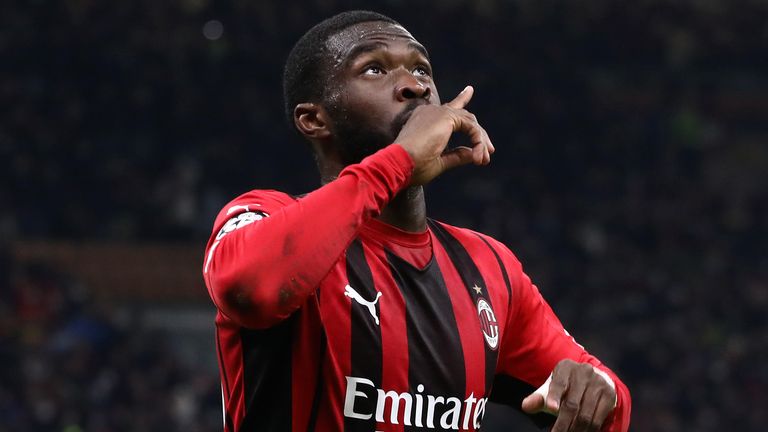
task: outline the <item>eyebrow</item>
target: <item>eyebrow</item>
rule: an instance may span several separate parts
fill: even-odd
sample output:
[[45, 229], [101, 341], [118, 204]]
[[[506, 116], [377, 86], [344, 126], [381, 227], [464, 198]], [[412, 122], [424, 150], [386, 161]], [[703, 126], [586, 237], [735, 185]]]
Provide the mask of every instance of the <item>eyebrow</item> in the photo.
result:
[[424, 46], [417, 42], [411, 41], [413, 42], [409, 42], [408, 46], [418, 51], [429, 61], [431, 59], [427, 50]]
[[[344, 62], [348, 64], [353, 61], [358, 57], [363, 54], [383, 48], [388, 48], [386, 43], [379, 41], [369, 41], [355, 46], [348, 53]], [[429, 61], [431, 60], [428, 52], [424, 46], [417, 42], [412, 41], [408, 43], [408, 47], [409, 47], [417, 51], [425, 57]]]

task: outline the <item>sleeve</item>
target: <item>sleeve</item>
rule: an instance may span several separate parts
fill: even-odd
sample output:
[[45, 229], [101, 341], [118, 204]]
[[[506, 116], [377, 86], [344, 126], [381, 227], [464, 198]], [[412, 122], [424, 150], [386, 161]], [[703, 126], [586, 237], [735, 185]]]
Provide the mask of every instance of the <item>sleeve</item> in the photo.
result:
[[298, 200], [274, 191], [256, 191], [243, 195], [224, 208], [218, 216], [204, 256], [203, 276], [210, 295], [219, 310], [229, 319], [244, 327], [253, 328], [267, 328], [280, 322], [297, 310], [314, 291], [352, 241], [361, 225], [367, 220], [379, 214], [388, 201], [408, 184], [414, 166], [411, 158], [401, 146], [393, 144], [364, 159], [361, 163], [348, 166], [339, 174], [338, 178]]
[[631, 406], [631, 397], [628, 389], [615, 373], [590, 354], [570, 336], [531, 280], [522, 270], [522, 266], [512, 253], [505, 249], [505, 265], [509, 270], [512, 289], [511, 305], [499, 354], [498, 372], [530, 385], [535, 389], [542, 385], [549, 376], [558, 362], [564, 359], [570, 359], [580, 363], [587, 363], [604, 372], [613, 380], [617, 396], [617, 404], [614, 410], [603, 425], [602, 432], [627, 432], [629, 425]]

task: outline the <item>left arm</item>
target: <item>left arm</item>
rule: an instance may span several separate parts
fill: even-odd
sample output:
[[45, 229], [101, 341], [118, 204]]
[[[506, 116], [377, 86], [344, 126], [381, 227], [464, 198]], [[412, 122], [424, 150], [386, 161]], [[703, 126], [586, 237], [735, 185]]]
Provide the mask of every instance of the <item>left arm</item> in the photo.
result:
[[[629, 390], [613, 372], [590, 354], [569, 335], [530, 279], [523, 271], [520, 262], [507, 249], [503, 260], [508, 270], [512, 287], [511, 309], [508, 313], [498, 361], [498, 372], [535, 387], [544, 387], [522, 400], [522, 410], [528, 413], [546, 412], [557, 415], [552, 432], [583, 431], [626, 432], [629, 426], [631, 403]], [[551, 375], [552, 379], [546, 386], [542, 386]]]

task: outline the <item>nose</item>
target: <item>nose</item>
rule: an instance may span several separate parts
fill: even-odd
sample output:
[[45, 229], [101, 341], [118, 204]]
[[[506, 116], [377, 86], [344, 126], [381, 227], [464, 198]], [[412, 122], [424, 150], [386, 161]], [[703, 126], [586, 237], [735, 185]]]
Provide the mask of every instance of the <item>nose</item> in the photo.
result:
[[428, 100], [431, 94], [430, 87], [416, 78], [416, 77], [409, 73], [407, 75], [399, 80], [395, 89], [395, 94], [397, 101], [404, 102], [409, 100], [422, 98]]

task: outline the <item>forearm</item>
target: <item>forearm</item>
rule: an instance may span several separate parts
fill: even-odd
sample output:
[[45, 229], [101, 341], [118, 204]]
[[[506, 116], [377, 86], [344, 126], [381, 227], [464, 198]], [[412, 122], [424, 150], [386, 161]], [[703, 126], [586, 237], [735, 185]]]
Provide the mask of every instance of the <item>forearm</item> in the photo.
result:
[[379, 214], [388, 201], [408, 183], [412, 167], [411, 159], [401, 147], [393, 145], [342, 171], [338, 178], [295, 202], [281, 208], [264, 219], [243, 229], [231, 232], [215, 247], [206, 277], [214, 301], [227, 316], [246, 327], [259, 328], [269, 327], [291, 315], [316, 288], [353, 239], [364, 222]]

